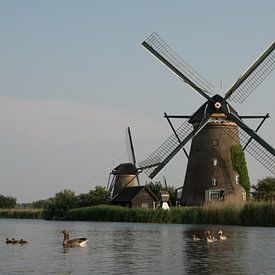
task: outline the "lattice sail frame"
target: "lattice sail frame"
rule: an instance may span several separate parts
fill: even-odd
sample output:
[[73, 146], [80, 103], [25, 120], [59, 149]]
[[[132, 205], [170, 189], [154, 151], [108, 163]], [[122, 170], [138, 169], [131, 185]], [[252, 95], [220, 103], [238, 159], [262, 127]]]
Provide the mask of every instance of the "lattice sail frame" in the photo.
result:
[[[143, 170], [148, 176], [154, 171], [157, 165], [161, 163], [178, 147], [179, 143], [179, 142], [175, 134], [173, 133], [169, 138], [150, 155], [143, 161], [138, 163], [138, 167], [150, 167]], [[183, 140], [194, 130], [193, 125], [186, 120], [185, 120], [176, 131], [177, 134], [180, 139]]]
[[223, 127], [223, 128], [226, 133], [235, 141], [239, 143], [240, 141], [241, 146], [244, 147], [247, 143], [250, 139], [251, 140], [247, 146], [245, 150], [246, 151], [259, 162], [272, 173], [275, 175], [275, 156], [272, 154], [261, 145], [254, 139], [243, 130], [242, 128], [238, 127], [238, 131], [235, 130], [237, 126], [231, 126], [227, 125], [229, 126]]
[[[229, 94], [228, 99], [237, 103], [242, 103], [270, 74], [275, 68], [275, 41], [253, 64], [240, 78], [229, 90]], [[234, 91], [234, 87], [237, 83], [237, 87]], [[230, 91], [233, 87], [233, 92]], [[238, 84], [239, 80], [240, 82], [239, 87]], [[227, 98], [227, 95], [224, 97]]]
[[153, 48], [167, 60], [176, 68], [181, 72], [182, 72], [188, 77], [199, 87], [205, 92], [207, 93], [212, 92], [214, 91], [214, 87], [211, 83], [206, 80], [197, 72], [185, 61], [159, 36], [156, 32], [153, 32], [145, 41], [146, 43]]

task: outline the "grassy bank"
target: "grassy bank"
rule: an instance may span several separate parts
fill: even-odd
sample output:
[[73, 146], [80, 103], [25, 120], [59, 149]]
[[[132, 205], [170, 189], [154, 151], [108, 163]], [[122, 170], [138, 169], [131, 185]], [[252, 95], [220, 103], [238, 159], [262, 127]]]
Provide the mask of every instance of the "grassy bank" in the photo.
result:
[[0, 218], [14, 218], [35, 219], [39, 219], [43, 218], [43, 209], [27, 209], [13, 208], [11, 209], [0, 209]]
[[[67, 211], [65, 216], [59, 217], [52, 217], [52, 219], [79, 221], [99, 221], [122, 222], [162, 223], [189, 224], [214, 224], [235, 225], [258, 226], [275, 226], [275, 203], [267, 202], [249, 202], [244, 207], [228, 206], [220, 207], [222, 206], [196, 207], [173, 207], [168, 211], [160, 209], [155, 210], [138, 208], [130, 208], [107, 205], [103, 205], [79, 208]], [[45, 217], [42, 209], [0, 209], [0, 218], [43, 218]]]
[[265, 202], [251, 202], [242, 207], [230, 206], [220, 207], [222, 206], [202, 207], [174, 207], [167, 211], [160, 209], [155, 210], [145, 209], [132, 209], [121, 207], [104, 205], [84, 208], [73, 209], [68, 212], [65, 218], [69, 220], [96, 221], [134, 222], [155, 223], [166, 223], [189, 224], [213, 224], [236, 225], [268, 226], [275, 226], [275, 203]]
[[241, 222], [239, 218], [240, 214], [239, 208], [214, 208], [192, 207], [173, 207], [168, 211], [161, 209], [152, 210], [148, 209], [133, 209], [122, 207], [102, 205], [100, 206], [89, 207], [83, 208], [73, 209], [68, 212], [65, 218], [69, 220], [96, 221], [104, 221], [127, 222], [159, 223], [193, 224], [227, 224], [232, 225], [234, 224], [239, 225]]

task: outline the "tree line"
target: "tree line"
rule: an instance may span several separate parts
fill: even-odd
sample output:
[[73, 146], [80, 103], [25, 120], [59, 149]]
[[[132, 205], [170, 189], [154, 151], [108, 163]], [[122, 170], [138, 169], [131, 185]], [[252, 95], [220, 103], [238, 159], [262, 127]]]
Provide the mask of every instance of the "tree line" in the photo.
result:
[[[91, 190], [87, 193], [82, 193], [78, 195], [72, 190], [66, 189], [55, 194], [55, 196], [47, 199], [34, 201], [34, 202], [26, 204], [18, 204], [16, 198], [11, 196], [0, 195], [0, 208], [22, 208], [26, 207], [31, 208], [37, 208], [44, 209], [49, 215], [54, 216], [62, 216], [67, 210], [75, 208], [79, 208], [103, 204], [109, 204], [111, 199], [111, 192], [104, 187], [100, 186], [96, 186], [93, 190]], [[257, 184], [252, 186], [252, 197], [256, 200], [275, 201], [275, 177], [267, 177], [258, 181]], [[146, 185], [154, 192], [156, 196], [160, 199], [160, 191], [165, 191], [169, 192], [171, 205], [175, 205], [176, 201], [176, 193], [174, 187], [168, 186], [159, 182], [151, 182]]]

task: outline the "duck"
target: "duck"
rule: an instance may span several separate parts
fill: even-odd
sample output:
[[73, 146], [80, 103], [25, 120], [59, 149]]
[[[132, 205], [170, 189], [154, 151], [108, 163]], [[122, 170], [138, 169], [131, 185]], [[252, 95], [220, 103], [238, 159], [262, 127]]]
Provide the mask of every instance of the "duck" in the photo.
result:
[[228, 238], [224, 235], [223, 234], [222, 230], [221, 229], [218, 233], [220, 241], [221, 240], [225, 240]]
[[6, 238], [6, 242], [7, 244], [11, 244], [12, 242], [13, 241], [8, 238]]
[[88, 239], [86, 238], [81, 238], [69, 239], [70, 232], [66, 230], [64, 230], [59, 233], [63, 233], [64, 236], [63, 245], [64, 248], [81, 247], [85, 247], [87, 245], [88, 241]]
[[21, 239], [20, 238], [19, 242], [21, 245], [26, 244], [28, 244], [28, 241]]
[[194, 234], [192, 236], [192, 240], [195, 241], [199, 241], [201, 239]]
[[11, 240], [12, 245], [13, 244], [18, 244], [19, 242], [20, 241], [13, 238]]

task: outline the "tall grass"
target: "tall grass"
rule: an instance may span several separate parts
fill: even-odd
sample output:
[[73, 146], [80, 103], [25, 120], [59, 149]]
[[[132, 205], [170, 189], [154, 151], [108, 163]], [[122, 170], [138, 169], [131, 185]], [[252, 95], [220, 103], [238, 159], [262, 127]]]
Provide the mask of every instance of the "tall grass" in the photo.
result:
[[169, 210], [158, 209], [154, 210], [150, 209], [135, 208], [134, 209], [116, 206], [104, 205], [73, 209], [68, 212], [65, 219], [72, 220], [99, 221], [133, 222], [154, 223], [164, 223], [187, 224], [213, 224], [236, 225], [272, 226], [275, 226], [275, 203], [267, 202], [250, 202], [243, 206], [229, 205], [214, 205], [203, 207], [173, 207]]
[[275, 203], [273, 202], [250, 202], [244, 206], [240, 214], [241, 219], [243, 225], [262, 226], [275, 226]]
[[43, 209], [35, 209], [31, 208], [27, 209], [13, 208], [9, 209], [0, 209], [0, 218], [15, 218], [34, 219], [39, 219], [43, 218]]
[[[64, 216], [57, 218], [64, 220], [87, 221], [100, 221], [123, 222], [161, 223], [190, 224], [214, 224], [235, 225], [258, 226], [275, 226], [275, 202], [257, 202], [253, 201], [247, 203], [243, 206], [229, 205], [213, 205], [202, 207], [173, 207], [169, 210], [158, 209], [130, 208], [108, 205], [102, 205], [73, 209], [69, 210]], [[21, 218], [40, 219], [45, 217], [42, 209], [0, 209], [0, 218]]]

